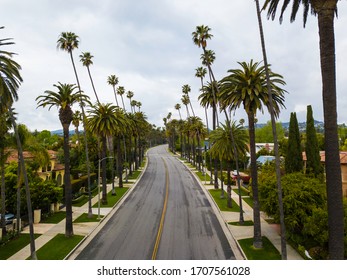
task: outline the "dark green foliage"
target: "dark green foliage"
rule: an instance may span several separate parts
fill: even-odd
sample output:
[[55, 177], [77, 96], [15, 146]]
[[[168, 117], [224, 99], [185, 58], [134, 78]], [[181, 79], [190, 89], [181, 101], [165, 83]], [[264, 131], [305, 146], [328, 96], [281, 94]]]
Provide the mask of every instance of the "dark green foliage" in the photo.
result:
[[301, 172], [303, 167], [303, 163], [302, 156], [300, 141], [300, 135], [297, 118], [296, 117], [296, 113], [291, 113], [290, 119], [289, 132], [287, 151], [285, 159], [285, 169], [286, 173]]
[[[309, 251], [310, 255], [316, 259], [326, 259], [328, 256], [328, 220], [326, 190], [325, 185], [318, 178], [314, 178], [301, 173], [292, 173], [282, 176], [282, 184], [285, 222], [288, 238], [298, 246], [302, 246]], [[259, 175], [259, 190], [261, 209], [274, 219], [275, 224], [279, 222], [279, 216], [276, 181], [274, 165], [268, 164], [263, 166]], [[345, 248], [347, 248], [347, 199], [344, 200], [345, 222]]]
[[323, 173], [323, 169], [322, 165], [320, 161], [320, 153], [318, 145], [317, 137], [316, 132], [314, 125], [314, 121], [312, 109], [311, 105], [307, 105], [307, 116], [306, 139], [306, 143], [305, 148], [307, 161], [306, 162], [306, 173], [314, 175], [316, 177]]

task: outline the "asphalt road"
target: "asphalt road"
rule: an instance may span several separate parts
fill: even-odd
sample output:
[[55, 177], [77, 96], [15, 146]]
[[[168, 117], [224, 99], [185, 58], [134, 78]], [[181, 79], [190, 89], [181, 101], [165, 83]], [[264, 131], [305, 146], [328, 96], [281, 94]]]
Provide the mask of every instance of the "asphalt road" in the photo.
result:
[[173, 156], [166, 151], [167, 146], [160, 146], [148, 150], [148, 166], [137, 186], [114, 215], [110, 219], [95, 237], [81, 252], [76, 259], [93, 260], [112, 260], [116, 259], [133, 260], [162, 259], [167, 260], [194, 259], [198, 260], [207, 259], [235, 259], [234, 255], [219, 223], [202, 189], [186, 167]]

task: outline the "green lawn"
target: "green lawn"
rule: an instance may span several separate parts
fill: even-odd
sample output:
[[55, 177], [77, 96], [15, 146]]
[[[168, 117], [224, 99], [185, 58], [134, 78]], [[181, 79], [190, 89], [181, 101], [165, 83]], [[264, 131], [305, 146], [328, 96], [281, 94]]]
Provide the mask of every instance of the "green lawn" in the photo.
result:
[[84, 237], [84, 236], [75, 235], [72, 237], [68, 238], [63, 234], [57, 234], [54, 238], [47, 243], [37, 251], [37, 258], [40, 260], [63, 260], [71, 251]]
[[238, 241], [244, 252], [245, 253], [248, 260], [281, 260], [281, 256], [279, 252], [267, 238], [263, 236], [262, 239], [263, 243], [263, 247], [262, 249], [258, 249], [254, 248], [253, 243], [253, 238], [243, 239]]
[[[72, 222], [74, 223], [78, 223], [95, 222], [99, 222], [98, 215], [94, 214], [93, 214], [92, 218], [88, 218], [88, 213], [84, 213], [81, 215]], [[100, 215], [101, 219], [103, 216], [104, 215]]]
[[[241, 186], [240, 188], [241, 194], [241, 196], [249, 196], [249, 191], [245, 189], [245, 188]], [[239, 191], [237, 187], [232, 190], [237, 194], [239, 194]]]
[[[115, 187], [116, 195], [112, 195], [112, 191], [110, 191], [107, 195], [107, 204], [102, 204], [100, 201], [100, 207], [102, 208], [113, 207], [122, 197], [128, 190], [130, 188], [126, 187], [121, 188], [117, 187], [116, 189]], [[93, 208], [97, 208], [98, 206], [98, 202], [93, 205]], [[100, 200], [101, 198], [101, 193], [100, 195]]]
[[253, 198], [249, 197], [245, 197], [244, 199], [243, 197], [243, 201], [244, 201], [250, 206], [253, 208]]
[[239, 221], [235, 222], [230, 222], [227, 224], [238, 226], [252, 226], [254, 225], [253, 221], [249, 220], [248, 221], [244, 221], [243, 225], [242, 223], [241, 225]]
[[[5, 260], [7, 259], [19, 251], [30, 243], [30, 236], [31, 235], [22, 233], [17, 237], [16, 237], [5, 244], [1, 244], [0, 247], [0, 260]], [[35, 234], [35, 239], [40, 236], [39, 234]]]
[[225, 198], [220, 198], [221, 192], [221, 190], [219, 189], [211, 189], [209, 191], [217, 204], [220, 210], [223, 211], [239, 212], [240, 210], [239, 206], [236, 203], [232, 198], [232, 208], [228, 208], [227, 205], [227, 193], [224, 191]]
[[143, 170], [135, 170], [134, 172], [133, 170], [131, 177], [130, 175], [128, 176], [128, 180], [134, 180], [138, 178], [142, 171]]
[[40, 223], [44, 223], [55, 224], [59, 223], [61, 221], [66, 218], [66, 212], [64, 211], [61, 211], [57, 212], [52, 215], [43, 218]]
[[200, 180], [200, 181], [208, 183], [210, 182], [211, 178], [208, 173], [207, 175], [206, 173], [206, 177], [201, 171], [197, 171], [194, 173], [196, 173]]

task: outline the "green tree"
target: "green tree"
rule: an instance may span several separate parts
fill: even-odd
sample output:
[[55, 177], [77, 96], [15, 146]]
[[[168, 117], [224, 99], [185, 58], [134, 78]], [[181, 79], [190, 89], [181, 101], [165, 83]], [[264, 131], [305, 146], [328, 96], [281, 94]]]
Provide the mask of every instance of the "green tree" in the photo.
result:
[[318, 145], [317, 137], [315, 128], [314, 123], [313, 113], [311, 105], [308, 105], [307, 108], [306, 132], [306, 141], [305, 145], [306, 159], [306, 172], [307, 174], [311, 174], [316, 177], [320, 176], [323, 172], [323, 168], [321, 164], [320, 151]]
[[[15, 133], [17, 142], [18, 152], [20, 156], [20, 162], [24, 179], [25, 186], [26, 192], [26, 197], [28, 210], [28, 214], [30, 238], [30, 250], [32, 259], [37, 259], [35, 245], [35, 240], [34, 233], [32, 212], [31, 199], [28, 180], [27, 175], [23, 154], [22, 147], [19, 137], [17, 126], [12, 107], [14, 102], [18, 100], [18, 96], [17, 91], [20, 85], [23, 80], [20, 74], [21, 67], [17, 62], [12, 59], [14, 53], [6, 51], [0, 49], [0, 114], [2, 115], [8, 113]], [[7, 39], [0, 39], [0, 47], [14, 44], [11, 39], [5, 38]], [[0, 29], [4, 29], [1, 26]]]
[[[210, 151], [213, 157], [219, 158], [221, 162], [225, 160], [228, 164], [227, 169], [227, 175], [228, 179], [227, 190], [228, 197], [227, 204], [228, 207], [232, 207], [231, 192], [231, 164], [232, 160], [236, 160], [234, 149], [234, 146], [231, 139], [231, 133], [229, 130], [231, 126], [232, 132], [234, 136], [234, 140], [237, 151], [238, 156], [245, 156], [248, 150], [248, 145], [247, 147], [248, 140], [248, 136], [246, 132], [241, 125], [236, 125], [234, 121], [232, 124], [233, 125], [223, 124], [215, 130], [210, 133], [210, 139], [213, 144]], [[242, 194], [239, 192], [239, 196]]]
[[[335, 46], [334, 19], [337, 14], [337, 6], [338, 0], [293, 0], [293, 2], [290, 19], [294, 22], [301, 3], [303, 7], [303, 18], [305, 26], [309, 12], [317, 16], [318, 20], [322, 80], [322, 93], [324, 117], [325, 148], [326, 154], [326, 158], [325, 162], [326, 168], [326, 182], [328, 198], [329, 230], [329, 257], [332, 259], [343, 259], [344, 253], [343, 242], [344, 236], [343, 213], [342, 186], [341, 170], [340, 165], [338, 136], [337, 121], [336, 83]], [[280, 0], [266, 0], [263, 9], [268, 9], [268, 16], [274, 20]], [[290, 1], [288, 0], [283, 2], [280, 17], [280, 22], [282, 22], [284, 13], [287, 8]]]
[[70, 157], [69, 128], [71, 123], [73, 119], [73, 115], [72, 106], [79, 102], [88, 102], [88, 96], [81, 94], [78, 90], [77, 86], [70, 84], [64, 84], [60, 83], [52, 85], [58, 90], [56, 91], [46, 90], [45, 95], [41, 95], [36, 98], [39, 107], [45, 108], [47, 105], [49, 110], [54, 106], [59, 108], [59, 119], [61, 123], [63, 128], [64, 142], [64, 156], [65, 170], [64, 177], [65, 197], [66, 213], [65, 236], [69, 237], [73, 236], [72, 211], [72, 192], [70, 174]]
[[109, 103], [107, 104], [101, 104], [93, 108], [89, 111], [90, 115], [88, 119], [88, 125], [91, 131], [101, 138], [102, 147], [102, 151], [101, 158], [98, 160], [101, 161], [102, 167], [102, 203], [107, 205], [107, 196], [106, 173], [106, 161], [104, 160], [107, 156], [107, 138], [120, 133], [120, 129], [126, 126], [125, 115], [116, 107]]
[[[253, 210], [254, 218], [254, 239], [253, 243], [256, 248], [261, 248], [262, 246], [260, 215], [260, 208], [258, 195], [257, 176], [257, 168], [255, 146], [255, 117], [257, 110], [263, 111], [263, 107], [269, 107], [269, 99], [266, 82], [265, 67], [260, 65], [260, 63], [254, 63], [252, 59], [249, 63], [243, 62], [239, 64], [242, 69], [232, 69], [228, 71], [230, 74], [221, 80], [221, 87], [219, 99], [224, 106], [228, 106], [230, 110], [234, 110], [242, 105], [248, 116], [248, 123], [250, 146], [251, 168], [252, 187], [254, 204]], [[274, 108], [277, 117], [280, 111], [280, 107], [284, 107], [284, 90], [278, 86], [286, 84], [285, 83], [281, 75], [271, 72], [270, 76], [271, 80], [272, 97], [274, 102]]]
[[290, 118], [289, 134], [288, 141], [288, 147], [285, 159], [285, 169], [286, 173], [288, 173], [301, 172], [303, 167], [303, 162], [302, 155], [300, 138], [300, 134], [298, 124], [295, 111], [294, 114], [292, 111]]
[[[256, 128], [255, 133], [255, 141], [258, 143], [274, 143], [274, 140], [272, 132], [272, 125], [271, 121], [268, 121], [265, 126], [258, 128]], [[282, 124], [279, 122], [277, 122], [276, 125], [276, 130], [278, 139], [282, 139], [284, 136], [284, 130]]]

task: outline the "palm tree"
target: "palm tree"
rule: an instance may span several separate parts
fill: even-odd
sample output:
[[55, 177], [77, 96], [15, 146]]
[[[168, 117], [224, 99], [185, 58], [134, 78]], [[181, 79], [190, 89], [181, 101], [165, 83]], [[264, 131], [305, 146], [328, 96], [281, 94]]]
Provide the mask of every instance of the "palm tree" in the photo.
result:
[[[73, 56], [72, 51], [77, 48], [78, 48], [79, 44], [79, 37], [75, 33], [71, 32], [62, 32], [57, 42], [57, 48], [69, 53], [73, 68], [79, 92], [82, 92], [77, 72], [75, 65]], [[91, 193], [90, 167], [89, 152], [88, 147], [86, 123], [86, 118], [83, 101], [81, 99], [80, 104], [82, 113], [82, 117], [84, 130], [83, 131], [85, 142], [85, 150], [87, 170], [88, 194], [89, 198], [88, 205], [88, 218], [92, 218], [93, 214], [92, 211], [91, 198], [92, 200]]]
[[[191, 92], [191, 87], [187, 84], [186, 84], [182, 86], [182, 92], [189, 97], [189, 93]], [[190, 101], [190, 98], [188, 98], [189, 100], [189, 102], [193, 116], [195, 117], [195, 115], [192, 105]]]
[[180, 119], [182, 119], [180, 111], [181, 107], [181, 104], [177, 103], [176, 105], [175, 103], [175, 108], [178, 112], [180, 117]]
[[114, 75], [110, 75], [107, 80], [108, 84], [112, 86], [114, 93], [115, 98], [117, 106], [119, 107], [119, 105], [117, 97], [116, 88], [115, 88], [116, 86], [119, 82], [118, 77], [117, 77]]
[[121, 128], [126, 126], [124, 114], [117, 112], [118, 108], [109, 103], [107, 104], [99, 104], [93, 107], [89, 110], [88, 125], [91, 130], [99, 137], [101, 137], [102, 148], [102, 152], [100, 160], [102, 160], [102, 203], [107, 205], [107, 196], [106, 173], [106, 161], [104, 160], [107, 156], [107, 138], [111, 137], [116, 134], [119, 134]]
[[117, 89], [117, 94], [121, 96], [121, 98], [123, 106], [124, 111], [125, 111], [125, 107], [123, 97], [124, 92], [125, 94], [125, 88], [123, 86], [119, 86]]
[[136, 102], [136, 107], [138, 107], [138, 112], [142, 111], [141, 110], [142, 103], [139, 101]]
[[58, 90], [56, 91], [46, 90], [45, 95], [41, 95], [36, 98], [36, 100], [38, 103], [38, 107], [44, 107], [48, 106], [49, 111], [53, 106], [59, 107], [59, 119], [63, 127], [64, 143], [63, 150], [64, 148], [64, 158], [65, 170], [64, 177], [65, 197], [66, 213], [65, 236], [69, 237], [73, 236], [72, 211], [72, 192], [70, 174], [70, 159], [69, 128], [71, 123], [73, 119], [73, 114], [72, 107], [75, 103], [88, 101], [88, 96], [82, 94], [78, 92], [78, 88], [76, 85], [68, 84], [64, 84], [60, 83], [52, 85]]
[[[342, 194], [342, 184], [339, 152], [337, 119], [336, 90], [335, 42], [334, 27], [334, 19], [337, 14], [337, 0], [308, 0], [304, 1], [298, 0], [293, 0], [292, 10], [290, 18], [292, 22], [296, 19], [296, 15], [301, 3], [303, 6], [303, 18], [305, 27], [309, 11], [318, 17], [318, 21], [320, 44], [321, 70], [322, 76], [322, 90], [324, 117], [325, 149], [326, 153], [326, 158], [325, 162], [326, 168], [326, 180], [328, 203], [328, 221], [329, 243], [329, 259], [344, 259], [344, 216]], [[268, 17], [274, 19], [278, 8], [279, 0], [266, 0], [263, 9], [268, 9]], [[280, 22], [282, 22], [284, 13], [290, 2], [289, 0], [283, 3], [280, 16]]]
[[266, 76], [267, 86], [269, 101], [269, 110], [271, 118], [272, 128], [272, 132], [274, 140], [274, 152], [275, 156], [276, 176], [278, 194], [278, 198], [280, 217], [281, 242], [281, 253], [282, 259], [287, 259], [286, 239], [286, 235], [284, 219], [284, 211], [282, 193], [281, 176], [279, 147], [277, 134], [276, 127], [276, 122], [271, 91], [270, 77], [265, 45], [265, 41], [263, 29], [262, 24], [261, 14], [258, 0], [255, 0], [256, 8], [261, 41], [262, 50], [264, 62]]
[[95, 88], [93, 80], [91, 75], [90, 68], [89, 66], [93, 64], [92, 58], [94, 57], [89, 53], [91, 52], [82, 52], [82, 54], [80, 56], [80, 61], [82, 62], [83, 66], [86, 66], [93, 90], [96, 97], [97, 103], [100, 104], [100, 102]]
[[133, 108], [132, 110], [131, 102], [134, 95], [135, 94], [131, 91], [128, 91], [127, 94], [127, 98], [129, 98], [130, 105], [131, 109], [132, 114], [133, 112]]
[[[233, 69], [228, 71], [230, 75], [222, 79], [221, 84], [220, 96], [219, 97], [223, 106], [228, 106], [231, 111], [243, 105], [244, 108], [248, 116], [249, 126], [250, 149], [251, 161], [251, 168], [252, 186], [254, 205], [253, 211], [254, 217], [254, 238], [253, 243], [256, 248], [261, 248], [262, 246], [261, 228], [260, 221], [260, 212], [257, 181], [257, 168], [255, 148], [255, 117], [257, 110], [261, 110], [263, 113], [263, 107], [269, 107], [265, 69], [265, 66], [259, 66], [260, 63], [253, 63], [252, 59], [248, 65], [246, 62], [239, 63], [242, 69]], [[277, 117], [281, 108], [278, 107], [284, 107], [284, 99], [283, 95], [285, 91], [276, 84], [284, 85], [285, 83], [280, 75], [270, 72], [272, 95], [274, 102], [274, 111]]]
[[72, 124], [73, 124], [75, 128], [75, 132], [77, 136], [78, 146], [80, 141], [79, 138], [79, 127], [81, 119], [81, 112], [78, 110], [76, 110], [75, 112], [74, 110]]
[[135, 113], [135, 108], [137, 105], [137, 101], [136, 100], [132, 100], [130, 104], [134, 113]]
[[[248, 149], [247, 142], [248, 144], [248, 137], [247, 135], [240, 125], [236, 125], [234, 121], [232, 124], [223, 124], [215, 130], [210, 133], [210, 138], [213, 143], [213, 145], [210, 150], [213, 157], [218, 157], [222, 163], [222, 161], [227, 161], [228, 165], [227, 167], [228, 179], [227, 194], [228, 192], [228, 207], [232, 208], [231, 191], [231, 175], [230, 177], [231, 169], [231, 161], [233, 160], [237, 161], [238, 157], [235, 157], [234, 147], [233, 142], [230, 136], [233, 135], [235, 144], [237, 151], [238, 156], [242, 155], [245, 156]], [[232, 133], [228, 130], [231, 128], [233, 130]], [[240, 191], [238, 195], [241, 195]]]
[[[22, 81], [23, 81], [19, 71], [21, 70], [20, 65], [12, 59], [14, 53], [0, 50], [0, 115], [8, 113], [12, 123], [17, 142], [18, 152], [20, 156], [20, 163], [25, 185], [27, 205], [28, 211], [29, 231], [30, 235], [30, 245], [31, 259], [37, 259], [35, 245], [35, 240], [34, 233], [32, 209], [30, 192], [28, 178], [25, 165], [22, 148], [17, 127], [17, 126], [12, 107], [13, 103], [18, 100], [18, 96], [17, 91]], [[0, 47], [14, 44], [10, 39], [0, 39]], [[4, 29], [1, 26], [0, 29]]]

